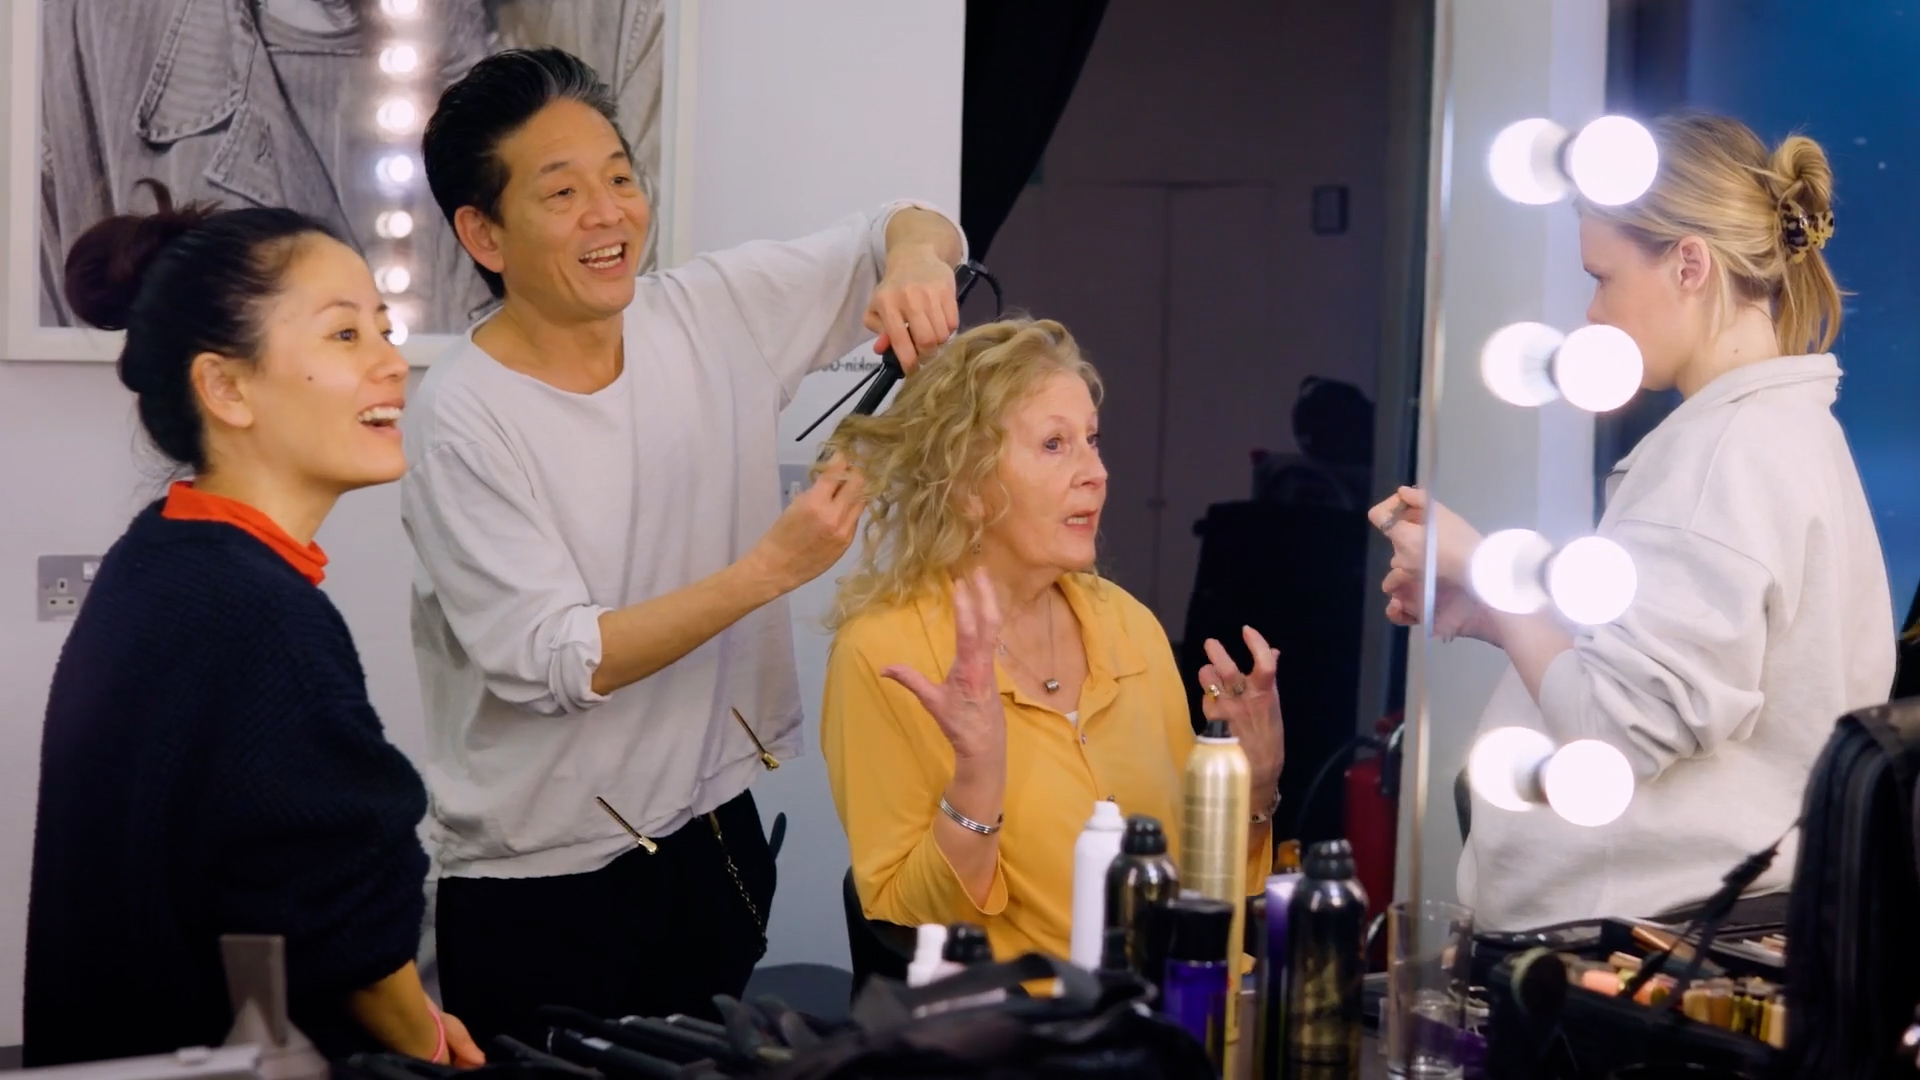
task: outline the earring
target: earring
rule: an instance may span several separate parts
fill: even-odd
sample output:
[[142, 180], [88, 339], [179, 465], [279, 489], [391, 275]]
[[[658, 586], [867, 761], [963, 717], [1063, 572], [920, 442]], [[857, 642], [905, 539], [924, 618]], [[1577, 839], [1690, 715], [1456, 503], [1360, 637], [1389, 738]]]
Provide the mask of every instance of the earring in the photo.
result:
[[971, 544], [970, 552], [976, 555], [980, 554], [982, 550], [982, 544], [977, 540]]

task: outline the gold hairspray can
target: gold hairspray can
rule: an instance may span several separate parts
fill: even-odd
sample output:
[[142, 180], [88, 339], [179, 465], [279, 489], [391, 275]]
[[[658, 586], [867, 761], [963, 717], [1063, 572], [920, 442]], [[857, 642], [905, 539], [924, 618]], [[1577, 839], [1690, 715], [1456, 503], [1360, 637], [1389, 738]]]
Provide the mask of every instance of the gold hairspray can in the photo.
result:
[[1229, 940], [1227, 1003], [1227, 1041], [1238, 1039], [1240, 985], [1247, 897], [1246, 884], [1250, 820], [1250, 767], [1247, 757], [1224, 721], [1210, 720], [1187, 760], [1183, 781], [1183, 812], [1179, 874], [1182, 887], [1230, 904], [1234, 910]]

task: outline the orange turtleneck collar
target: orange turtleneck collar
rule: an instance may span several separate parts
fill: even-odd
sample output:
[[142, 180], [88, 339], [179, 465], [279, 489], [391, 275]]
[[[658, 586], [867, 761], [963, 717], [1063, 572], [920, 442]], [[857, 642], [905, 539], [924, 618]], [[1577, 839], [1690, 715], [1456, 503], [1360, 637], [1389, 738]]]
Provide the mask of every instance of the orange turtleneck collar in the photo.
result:
[[225, 523], [238, 528], [257, 539], [283, 558], [315, 586], [324, 580], [328, 557], [316, 543], [301, 544], [264, 513], [251, 505], [229, 498], [198, 491], [190, 481], [177, 481], [171, 485], [162, 513], [163, 518], [180, 521], [203, 521]]

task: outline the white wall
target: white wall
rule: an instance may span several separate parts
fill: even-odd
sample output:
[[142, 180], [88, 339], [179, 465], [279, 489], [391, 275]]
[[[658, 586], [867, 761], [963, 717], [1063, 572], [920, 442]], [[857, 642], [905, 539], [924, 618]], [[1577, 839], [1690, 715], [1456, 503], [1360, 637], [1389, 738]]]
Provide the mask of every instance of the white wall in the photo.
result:
[[[795, 236], [849, 210], [910, 194], [957, 210], [964, 0], [812, 0], [804, 6], [713, 2], [694, 4], [699, 22], [692, 239], [695, 251], [762, 236]], [[66, 625], [36, 623], [34, 579], [38, 555], [102, 553], [134, 511], [160, 490], [159, 476], [143, 472], [130, 400], [108, 364], [0, 363], [0, 504], [14, 507], [0, 531], [0, 1047], [18, 1042], [23, 951], [41, 722], [49, 683]], [[408, 546], [398, 522], [397, 489], [391, 486], [348, 496], [318, 537], [333, 559], [326, 587], [355, 633], [375, 703], [396, 743], [411, 754], [422, 746], [421, 708], [407, 628]], [[817, 756], [785, 766], [756, 789], [766, 818], [783, 809], [791, 820], [772, 923], [769, 963], [807, 960], [844, 964], [846, 952], [838, 889], [847, 854]], [[816, 633], [801, 635], [802, 698], [818, 702], [826, 646]], [[805, 386], [793, 412], [815, 415], [838, 393], [824, 374]], [[814, 627], [824, 606], [823, 586], [796, 599], [796, 622]], [[0, 19], [0, 65], [8, 54]]]
[[[1592, 529], [1592, 417], [1562, 404], [1539, 410], [1511, 407], [1491, 397], [1478, 374], [1479, 348], [1492, 331], [1511, 322], [1530, 319], [1569, 329], [1582, 325], [1590, 289], [1579, 259], [1576, 220], [1569, 206], [1523, 207], [1500, 196], [1488, 179], [1484, 161], [1496, 132], [1514, 120], [1543, 115], [1572, 128], [1601, 114], [1604, 103], [1607, 0], [1456, 0], [1452, 63], [1453, 145], [1451, 196], [1441, 271], [1443, 327], [1436, 454], [1419, 462], [1420, 483], [1483, 531], [1526, 526], [1561, 541]], [[1430, 740], [1429, 793], [1420, 853], [1421, 896], [1452, 899], [1460, 845], [1451, 789], [1492, 688], [1508, 665], [1504, 655], [1481, 643], [1464, 640], [1426, 646], [1424, 669]], [[1407, 892], [1407, 815], [1403, 813], [1401, 895]], [[1422, 637], [1415, 637], [1412, 662], [1420, 673]], [[1406, 792], [1411, 793], [1415, 756], [1409, 754]]]
[[[965, 0], [810, 0], [806, 4], [718, 3], [698, 3], [700, 36], [692, 232], [695, 249], [723, 246], [761, 236], [790, 236], [816, 227], [840, 214], [903, 197], [921, 198], [958, 214]], [[848, 965], [840, 888], [849, 857], [816, 748], [817, 718], [808, 724], [809, 753], [762, 779], [754, 789], [764, 820], [783, 810], [790, 819], [765, 964], [805, 961]], [[812, 712], [821, 695], [828, 639], [820, 628], [838, 569], [795, 594], [793, 601], [802, 698]], [[810, 464], [826, 424], [802, 447], [793, 438], [853, 384], [858, 375], [823, 373], [809, 379], [781, 419], [783, 463]]]

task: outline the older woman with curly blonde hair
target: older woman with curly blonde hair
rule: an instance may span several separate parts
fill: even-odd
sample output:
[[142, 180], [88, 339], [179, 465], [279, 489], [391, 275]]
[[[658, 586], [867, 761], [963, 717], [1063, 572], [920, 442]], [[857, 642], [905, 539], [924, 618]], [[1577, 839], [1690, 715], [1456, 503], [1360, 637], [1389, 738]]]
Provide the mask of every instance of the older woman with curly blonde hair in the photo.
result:
[[[985, 925], [996, 955], [1068, 952], [1073, 844], [1098, 800], [1160, 818], [1178, 844], [1182, 769], [1194, 741], [1181, 680], [1167, 637], [1148, 608], [1092, 571], [1108, 476], [1099, 454], [1099, 377], [1059, 322], [1022, 319], [981, 326], [959, 336], [914, 373], [886, 412], [845, 422], [830, 443], [866, 477], [872, 502], [860, 564], [842, 583], [831, 621], [837, 630], [827, 671], [821, 738], [836, 806], [849, 838], [855, 883], [867, 917], [908, 925], [964, 919]], [[1271, 854], [1270, 822], [1284, 752], [1273, 648], [1247, 628], [1253, 671], [1243, 675], [1217, 641], [1207, 642], [1207, 715], [1227, 720], [1251, 760], [1254, 816], [1248, 855], [1255, 881], [1263, 879]]]

